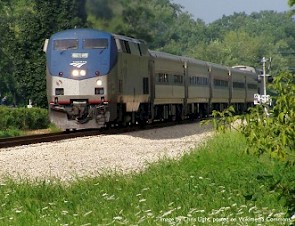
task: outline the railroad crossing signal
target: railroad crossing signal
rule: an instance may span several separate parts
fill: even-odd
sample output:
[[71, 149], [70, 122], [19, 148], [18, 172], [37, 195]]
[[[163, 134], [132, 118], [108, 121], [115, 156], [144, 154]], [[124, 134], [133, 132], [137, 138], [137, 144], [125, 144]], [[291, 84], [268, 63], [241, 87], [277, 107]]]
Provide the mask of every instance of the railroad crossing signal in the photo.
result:
[[270, 95], [266, 95], [266, 77], [268, 77], [271, 75], [266, 74], [266, 62], [268, 61], [270, 62], [269, 69], [270, 70], [272, 59], [270, 58], [269, 60], [264, 57], [263, 57], [261, 62], [263, 63], [263, 74], [259, 76], [263, 77], [263, 95], [258, 94], [254, 94], [254, 104], [256, 105], [261, 104], [259, 105], [264, 105], [264, 109], [266, 114], [268, 115], [268, 112], [267, 105], [271, 106], [272, 101]]
[[272, 101], [270, 95], [266, 95], [254, 94], [254, 105], [263, 104], [265, 105], [266, 104], [270, 106], [271, 106]]

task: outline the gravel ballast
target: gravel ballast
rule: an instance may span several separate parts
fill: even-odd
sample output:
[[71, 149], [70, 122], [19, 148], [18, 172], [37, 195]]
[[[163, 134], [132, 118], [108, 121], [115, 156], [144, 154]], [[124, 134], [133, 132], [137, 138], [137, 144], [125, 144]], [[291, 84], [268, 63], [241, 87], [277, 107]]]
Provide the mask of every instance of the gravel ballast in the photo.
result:
[[0, 181], [7, 176], [14, 179], [47, 180], [51, 178], [57, 178], [63, 181], [68, 181], [78, 177], [91, 176], [96, 176], [106, 171], [111, 172], [116, 171], [126, 173], [142, 170], [151, 163], [163, 158], [178, 158], [206, 141], [213, 133], [210, 126], [200, 125], [200, 123], [194, 123], [192, 124], [178, 125], [171, 127], [133, 132], [117, 135], [102, 135], [72, 139], [49, 143], [45, 143], [4, 149], [0, 149]]

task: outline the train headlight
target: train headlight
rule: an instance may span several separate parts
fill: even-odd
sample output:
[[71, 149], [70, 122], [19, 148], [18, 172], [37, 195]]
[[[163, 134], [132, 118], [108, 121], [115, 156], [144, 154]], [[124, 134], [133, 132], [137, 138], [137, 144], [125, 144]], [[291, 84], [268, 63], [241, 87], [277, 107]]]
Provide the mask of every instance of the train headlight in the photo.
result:
[[102, 80], [97, 80], [96, 83], [98, 86], [102, 86]]
[[75, 77], [79, 76], [79, 70], [73, 70], [72, 72], [72, 76]]
[[86, 70], [81, 70], [80, 72], [80, 76], [86, 76]]

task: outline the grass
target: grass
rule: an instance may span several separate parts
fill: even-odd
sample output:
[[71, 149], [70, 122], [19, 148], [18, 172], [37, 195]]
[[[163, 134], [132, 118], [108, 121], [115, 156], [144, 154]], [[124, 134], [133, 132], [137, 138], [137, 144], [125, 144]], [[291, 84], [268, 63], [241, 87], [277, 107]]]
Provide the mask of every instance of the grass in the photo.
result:
[[8, 130], [3, 130], [1, 131], [0, 129], [0, 138], [14, 137], [23, 135], [24, 134], [23, 131], [16, 129], [6, 129]]
[[21, 136], [28, 135], [40, 134], [47, 133], [51, 133], [60, 132], [60, 129], [55, 126], [54, 124], [50, 123], [48, 129], [32, 130], [26, 130], [12, 129], [0, 130], [0, 138], [5, 138]]
[[262, 159], [242, 153], [246, 146], [244, 138], [236, 133], [219, 135], [209, 142], [207, 146], [199, 149], [191, 154], [186, 155], [178, 161], [165, 159], [159, 163], [151, 165], [148, 170], [135, 174], [123, 175], [119, 173], [102, 175], [99, 177], [78, 179], [73, 183], [65, 185], [56, 180], [32, 182], [24, 181], [20, 183], [9, 179], [5, 180], [0, 186], [0, 225], [124, 225], [277, 225], [289, 225], [287, 201], [276, 189], [279, 184], [283, 184], [294, 178], [294, 168], [284, 166], [266, 158]]

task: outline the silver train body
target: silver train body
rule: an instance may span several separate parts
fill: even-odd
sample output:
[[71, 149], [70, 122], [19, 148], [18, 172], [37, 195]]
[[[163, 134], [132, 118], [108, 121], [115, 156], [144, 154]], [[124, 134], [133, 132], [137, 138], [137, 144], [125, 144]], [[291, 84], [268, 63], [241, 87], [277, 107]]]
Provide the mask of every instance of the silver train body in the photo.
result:
[[[151, 122], [157, 120], [181, 120], [187, 118], [198, 118], [209, 115], [212, 110], [221, 110], [230, 105], [234, 105], [237, 110], [243, 111], [253, 104], [254, 94], [258, 92], [258, 84], [256, 72], [245, 67], [232, 68], [195, 59], [149, 50], [144, 42], [131, 38], [90, 29], [74, 29], [58, 33], [50, 38], [45, 47], [47, 58], [47, 93], [49, 105], [50, 120], [63, 130], [72, 129], [100, 128], [112, 124], [124, 125]], [[98, 39], [105, 45], [95, 48], [88, 48], [87, 40], [92, 40]], [[60, 40], [75, 40], [77, 46], [73, 48], [67, 48], [70, 44], [61, 48]]]

